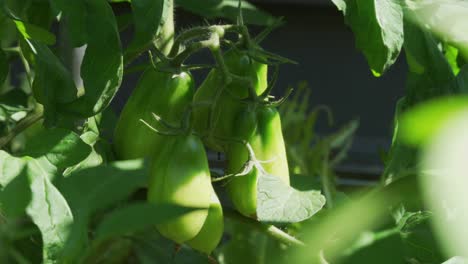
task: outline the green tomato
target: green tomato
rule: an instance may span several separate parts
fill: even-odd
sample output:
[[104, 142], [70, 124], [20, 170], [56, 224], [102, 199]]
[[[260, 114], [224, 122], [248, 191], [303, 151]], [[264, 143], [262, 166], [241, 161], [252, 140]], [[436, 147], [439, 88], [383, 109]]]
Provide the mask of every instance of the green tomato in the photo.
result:
[[216, 248], [220, 241], [224, 230], [223, 213], [221, 204], [216, 194], [213, 189], [211, 196], [211, 203], [209, 208], [207, 217], [203, 226], [199, 233], [196, 236], [196, 237], [186, 242], [186, 244], [195, 249], [209, 255]]
[[[256, 159], [260, 161], [262, 166], [266, 173], [277, 176], [289, 185], [289, 172], [284, 141], [282, 133], [280, 117], [278, 112], [274, 107], [260, 106], [253, 111], [241, 111], [236, 121], [236, 125], [238, 125], [238, 139], [247, 141], [253, 149]], [[245, 216], [256, 217], [257, 201], [257, 187], [258, 177], [261, 176], [261, 171], [254, 167], [247, 175], [234, 177], [230, 180], [227, 186], [227, 190], [233, 204], [237, 210]], [[231, 143], [228, 149], [227, 156], [228, 161], [227, 174], [238, 173], [248, 160], [248, 150], [242, 143]]]
[[205, 150], [202, 141], [194, 135], [180, 135], [182, 136], [167, 137], [163, 147], [153, 154], [148, 191], [148, 201], [157, 204], [174, 204], [179, 206], [205, 209], [197, 210], [190, 212], [165, 223], [156, 226], [159, 232], [166, 237], [178, 243], [187, 243], [196, 249], [208, 253], [218, 244], [223, 231], [222, 209], [211, 184], [211, 179]]
[[[193, 114], [194, 118], [194, 128], [199, 134], [203, 136], [205, 144], [210, 148], [216, 151], [226, 151], [227, 142], [219, 138], [228, 138], [233, 136], [232, 131], [235, 130], [234, 120], [236, 115], [242, 106], [238, 99], [247, 99], [249, 87], [237, 80], [232, 81], [229, 85], [223, 87], [224, 83], [222, 73], [216, 68], [211, 70], [207, 77], [195, 93], [194, 98], [194, 102], [195, 106]], [[259, 95], [265, 91], [268, 85], [267, 76], [267, 65], [258, 62], [250, 58], [245, 51], [231, 49], [223, 55], [227, 67], [231, 73], [251, 80], [255, 91]], [[215, 101], [216, 96], [220, 89], [224, 90], [219, 94], [218, 101]], [[210, 120], [212, 120], [213, 123], [210, 129]]]
[[164, 130], [165, 128], [159, 125], [153, 118], [152, 113], [159, 115], [165, 121], [175, 126], [179, 126], [188, 105], [190, 104], [193, 97], [193, 80], [191, 74], [183, 71], [177, 74], [157, 71], [151, 66], [146, 69], [120, 115], [114, 134], [114, 146], [118, 159], [131, 159], [144, 157], [149, 155], [151, 151], [157, 149], [164, 137], [156, 133], [147, 127], [140, 119], [144, 120], [153, 126]]

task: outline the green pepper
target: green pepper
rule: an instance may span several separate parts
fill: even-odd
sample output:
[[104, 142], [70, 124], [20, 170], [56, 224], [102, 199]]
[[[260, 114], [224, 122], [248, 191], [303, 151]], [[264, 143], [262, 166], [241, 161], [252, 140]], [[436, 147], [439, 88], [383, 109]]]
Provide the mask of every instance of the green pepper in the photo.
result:
[[178, 217], [164, 224], [160, 224], [156, 227], [162, 235], [179, 243], [186, 243], [196, 249], [208, 254], [216, 247], [220, 240], [223, 232], [223, 217], [221, 205], [211, 184], [211, 180], [207, 157], [202, 141], [196, 135], [181, 135], [179, 136], [167, 137], [159, 150], [153, 154], [148, 191], [148, 201], [157, 204], [173, 204], [184, 207], [201, 208]]
[[[260, 163], [266, 173], [277, 176], [289, 185], [289, 172], [284, 141], [282, 133], [280, 117], [276, 108], [262, 105], [253, 110], [249, 109], [239, 112], [235, 122], [238, 127], [237, 139], [249, 143], [255, 155], [255, 157]], [[253, 167], [251, 171], [246, 175], [232, 177], [227, 186], [228, 193], [236, 209], [245, 216], [256, 217], [257, 201], [257, 182], [262, 173], [257, 167]], [[249, 158], [248, 150], [244, 144], [236, 142], [230, 143], [227, 153], [227, 161], [228, 159], [227, 174], [233, 174], [238, 173], [242, 169]]]
[[[182, 71], [178, 73], [163, 72], [155, 70], [151, 65], [142, 75], [134, 91], [125, 106], [119, 118], [114, 135], [114, 145], [116, 154], [119, 159], [133, 159], [148, 156], [150, 151], [157, 149], [163, 136], [155, 133], [148, 128], [140, 119], [144, 120], [157, 128], [157, 124], [150, 123], [154, 118], [151, 113], [159, 115], [164, 121], [174, 126], [179, 126], [188, 105], [190, 104], [193, 97], [193, 79], [189, 72]], [[164, 130], [164, 127], [158, 127]]]
[[[218, 139], [222, 137], [228, 138], [233, 136], [232, 132], [236, 129], [234, 123], [235, 116], [240, 109], [239, 100], [247, 98], [249, 94], [248, 85], [244, 82], [235, 79], [226, 86], [221, 70], [217, 68], [213, 68], [210, 72], [205, 80], [196, 91], [194, 97], [194, 128], [204, 139], [204, 143], [210, 148], [217, 151], [226, 151], [227, 145], [225, 141]], [[231, 49], [224, 54], [224, 60], [228, 69], [231, 73], [244, 78], [250, 80], [257, 95], [259, 95], [265, 91], [268, 85], [267, 76], [267, 65], [258, 62], [250, 58], [246, 51]], [[217, 101], [215, 101], [216, 95], [220, 89], [224, 89], [220, 93]], [[210, 125], [210, 120], [214, 123]]]

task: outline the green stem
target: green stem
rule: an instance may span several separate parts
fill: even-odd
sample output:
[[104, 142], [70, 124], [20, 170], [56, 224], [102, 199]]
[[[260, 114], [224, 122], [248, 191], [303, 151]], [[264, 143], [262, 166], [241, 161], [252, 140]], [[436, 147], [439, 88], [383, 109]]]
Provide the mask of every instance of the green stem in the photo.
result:
[[214, 33], [227, 32], [240, 32], [240, 27], [234, 25], [228, 24], [226, 25], [217, 25], [206, 27], [195, 27], [185, 31], [179, 34], [177, 38], [175, 38], [174, 43], [171, 50], [169, 54], [170, 57], [176, 57], [179, 52], [182, 45], [186, 42], [192, 40], [209, 36]]
[[322, 186], [326, 200], [326, 205], [328, 209], [329, 209], [333, 208], [334, 204], [333, 197], [333, 184], [330, 178], [329, 171], [329, 151], [324, 152], [324, 160], [322, 166], [321, 178], [322, 182]]
[[32, 125], [43, 118], [43, 114], [41, 110], [40, 112], [36, 112], [30, 115], [23, 119], [6, 135], [2, 137], [0, 137], [0, 150], [19, 134]]
[[29, 63], [23, 53], [20, 47], [19, 51], [19, 55], [25, 70], [28, 82], [29, 85], [32, 90], [32, 88], [33, 78], [31, 73], [31, 69]]
[[279, 241], [289, 245], [300, 246], [306, 246], [303, 242], [288, 234], [273, 225], [263, 224], [250, 218], [245, 217], [233, 210], [229, 209], [224, 209], [224, 215], [228, 218], [232, 220], [249, 226], [259, 231], [264, 233], [273, 238]]

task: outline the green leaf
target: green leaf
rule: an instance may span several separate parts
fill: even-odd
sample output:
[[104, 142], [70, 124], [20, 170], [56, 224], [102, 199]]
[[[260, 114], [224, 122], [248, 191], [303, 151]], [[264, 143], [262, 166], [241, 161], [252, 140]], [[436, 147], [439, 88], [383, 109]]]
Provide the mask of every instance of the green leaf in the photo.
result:
[[62, 12], [61, 19], [64, 23], [69, 33], [68, 35], [70, 38], [73, 46], [77, 47], [81, 46], [85, 44], [87, 40], [86, 5], [85, 1], [81, 0], [76, 0], [72, 1], [66, 0], [50, 0], [51, 4], [53, 8]]
[[[219, 17], [226, 18], [232, 21], [237, 21], [238, 11], [238, 0], [207, 0], [203, 1], [195, 0], [175, 0], [177, 6], [204, 17], [211, 18]], [[258, 9], [253, 5], [243, 0], [242, 6], [242, 10], [245, 23], [249, 24], [258, 25], [271, 25], [276, 21], [274, 17], [266, 12], [262, 11]]]
[[105, 162], [104, 158], [97, 150], [97, 145], [99, 138], [99, 136], [93, 132], [92, 131], [88, 131], [81, 135], [80, 138], [87, 144], [91, 147], [91, 151], [88, 156], [79, 163], [71, 167], [67, 168], [64, 172], [64, 176], [66, 177], [73, 172], [76, 171], [84, 169], [89, 168], [95, 167], [101, 165]]
[[275, 176], [267, 174], [265, 174], [258, 177], [257, 192], [257, 216], [259, 221], [274, 223], [291, 223], [303, 221], [311, 217], [316, 213], [321, 210], [325, 203], [325, 197], [318, 191], [306, 191], [304, 192], [298, 191], [287, 185], [279, 178]]
[[44, 163], [30, 157], [19, 158], [13, 157], [4, 151], [0, 151], [0, 179], [2, 187], [0, 194], [0, 203], [7, 214], [11, 217], [17, 217], [26, 212], [41, 232], [43, 244], [43, 259], [44, 263], [53, 263], [57, 258], [68, 238], [69, 232], [69, 227], [73, 221], [73, 217], [70, 209], [65, 199], [51, 182], [50, 169], [44, 166]]
[[76, 99], [77, 95], [77, 89], [75, 85], [71, 74], [62, 63], [52, 52], [46, 45], [33, 41], [27, 41], [36, 59], [35, 76], [32, 89], [35, 99], [44, 106], [45, 126], [52, 126], [56, 124], [58, 117], [57, 108], [59, 104], [68, 103]]
[[409, 70], [406, 83], [406, 93], [405, 97], [399, 100], [396, 108], [393, 138], [392, 145], [386, 163], [383, 175], [384, 179], [388, 182], [395, 178], [404, 176], [416, 169], [418, 161], [417, 150], [401, 141], [400, 117], [407, 111], [419, 104], [437, 97], [448, 95], [455, 93], [460, 93], [463, 89], [459, 86], [451, 68], [446, 59], [438, 47], [438, 43], [431, 34], [409, 21], [405, 21], [405, 41], [404, 46]]
[[70, 204], [73, 211], [81, 211], [85, 210], [91, 212], [107, 207], [126, 198], [141, 186], [145, 186], [147, 179], [147, 169], [143, 160], [130, 160], [115, 162], [110, 164], [82, 170], [74, 172], [68, 177], [61, 180], [57, 185]]
[[457, 48], [461, 56], [468, 58], [468, 39], [466, 38], [465, 29], [468, 25], [468, 21], [466, 18], [468, 15], [468, 3], [465, 1], [451, 0], [437, 1], [433, 0], [429, 1], [421, 1], [410, 0], [405, 1], [406, 15], [408, 17], [421, 26], [429, 30], [440, 39], [454, 47]]
[[86, 5], [86, 13], [84, 14], [86, 18], [87, 38], [87, 46], [81, 67], [81, 75], [84, 84], [85, 94], [70, 104], [61, 105], [64, 111], [84, 117], [89, 117], [101, 112], [108, 106], [115, 95], [121, 83], [123, 74], [123, 59], [120, 38], [115, 17], [111, 8], [106, 0], [98, 0], [94, 1], [85, 1]]
[[55, 35], [51, 33], [46, 30], [32, 24], [18, 20], [14, 20], [17, 29], [25, 39], [34, 40], [43, 43], [47, 45], [54, 45], [56, 40], [56, 39]]
[[56, 40], [55, 35], [40, 27], [29, 23], [24, 21], [11, 10], [8, 5], [6, 1], [1, 1], [0, 3], [2, 6], [4, 12], [14, 23], [18, 31], [25, 39], [38, 41], [47, 45], [54, 45]]
[[170, 221], [175, 218], [197, 209], [184, 208], [179, 206], [169, 204], [165, 205], [155, 205], [147, 203], [134, 203], [118, 209], [105, 216], [97, 228], [96, 233], [96, 240], [103, 240], [133, 233], [155, 225]]
[[88, 240], [87, 235], [89, 220], [93, 213], [100, 209], [104, 209], [126, 199], [140, 187], [145, 185], [147, 181], [147, 170], [142, 160], [131, 160], [127, 161], [116, 162], [106, 165], [74, 171], [67, 178], [61, 178], [57, 185], [60, 191], [62, 192], [69, 204], [75, 217], [75, 223], [73, 224], [71, 234], [63, 253], [63, 257], [62, 261], [73, 261], [80, 257], [87, 246]]
[[47, 175], [40, 173], [42, 167], [35, 161], [33, 160], [28, 163], [30, 171], [29, 175], [31, 186], [32, 199], [26, 211], [41, 231], [43, 243], [43, 255], [44, 263], [54, 263], [66, 242], [69, 234], [69, 228], [73, 221], [73, 217], [70, 209], [66, 201], [62, 195], [50, 181]]
[[445, 53], [444, 54], [449, 64], [452, 69], [454, 74], [456, 75], [459, 73], [460, 69], [459, 65], [458, 64], [458, 59], [459, 53], [458, 49], [450, 45], [446, 44], [445, 46], [444, 44], [445, 49]]
[[36, 134], [28, 141], [26, 149], [22, 156], [29, 156], [36, 158], [44, 157], [52, 164], [58, 168], [64, 168], [75, 165], [87, 157], [91, 151], [91, 148], [75, 133], [66, 129], [58, 128], [52, 129], [45, 129]]
[[386, 71], [395, 61], [399, 54], [404, 41], [403, 16], [403, 9], [399, 1], [391, 0], [351, 0], [347, 1], [337, 0], [333, 0], [334, 4], [344, 13], [346, 23], [350, 26], [355, 36], [356, 42], [356, 46], [363, 52], [374, 75], [378, 77]]
[[16, 158], [3, 151], [0, 151], [0, 191], [0, 204], [2, 213], [11, 218], [21, 217], [25, 213], [25, 209], [31, 201], [32, 195], [29, 187], [30, 183], [28, 177], [28, 173], [27, 162], [20, 158]]
[[450, 97], [443, 97], [428, 101], [417, 106], [411, 109], [401, 116], [399, 123], [400, 125], [400, 131], [401, 140], [408, 144], [419, 146], [423, 146], [430, 142], [433, 138], [453, 115], [458, 112], [463, 111], [468, 109], [468, 96], [452, 96]]
[[468, 94], [468, 64], [465, 64], [460, 70], [457, 76], [456, 77], [456, 86], [458, 91], [463, 94]]
[[407, 92], [406, 93], [407, 100], [406, 107], [410, 107], [418, 103], [440, 95], [446, 95], [458, 91], [452, 84], [455, 79], [453, 72], [443, 53], [440, 51], [437, 40], [431, 34], [408, 21], [405, 25], [405, 41], [404, 46], [409, 70], [408, 79], [406, 85]]
[[147, 46], [152, 43], [153, 39], [154, 41], [160, 30], [160, 26], [165, 23], [169, 12], [171, 11], [170, 6], [172, 1], [166, 0], [132, 0], [131, 4], [135, 29], [135, 33], [134, 38], [128, 49], [130, 52], [134, 51], [138, 52], [142, 47]]
[[6, 55], [5, 54], [1, 48], [0, 49], [0, 87], [2, 86], [6, 79], [9, 71], [9, 66]]

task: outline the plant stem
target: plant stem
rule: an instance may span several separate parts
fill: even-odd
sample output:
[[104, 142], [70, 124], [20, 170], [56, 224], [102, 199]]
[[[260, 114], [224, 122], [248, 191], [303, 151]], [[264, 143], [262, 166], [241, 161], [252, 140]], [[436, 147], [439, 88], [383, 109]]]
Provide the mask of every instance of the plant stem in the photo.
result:
[[2, 137], [0, 137], [0, 149], [1, 149], [19, 134], [32, 125], [43, 118], [43, 114], [41, 110], [40, 112], [36, 112], [26, 117], [19, 122], [18, 123], [8, 134]]
[[247, 225], [264, 233], [277, 240], [286, 244], [298, 246], [306, 246], [303, 242], [288, 234], [273, 225], [263, 224], [259, 222], [249, 218], [245, 217], [233, 210], [229, 209], [224, 209], [224, 215], [228, 218], [233, 220]]
[[169, 54], [170, 57], [173, 57], [177, 55], [183, 43], [194, 39], [206, 37], [212, 34], [220, 31], [220, 30], [228, 32], [240, 32], [241, 28], [235, 25], [228, 24], [226, 25], [215, 25], [207, 27], [195, 27], [185, 31], [179, 34], [177, 38], [175, 38], [174, 43], [171, 50]]
[[326, 205], [328, 209], [329, 209], [333, 208], [334, 204], [333, 199], [333, 192], [332, 190], [334, 189], [333, 184], [330, 178], [329, 171], [329, 150], [327, 150], [324, 154], [324, 160], [322, 166], [321, 178], [322, 180], [322, 186], [326, 200]]

